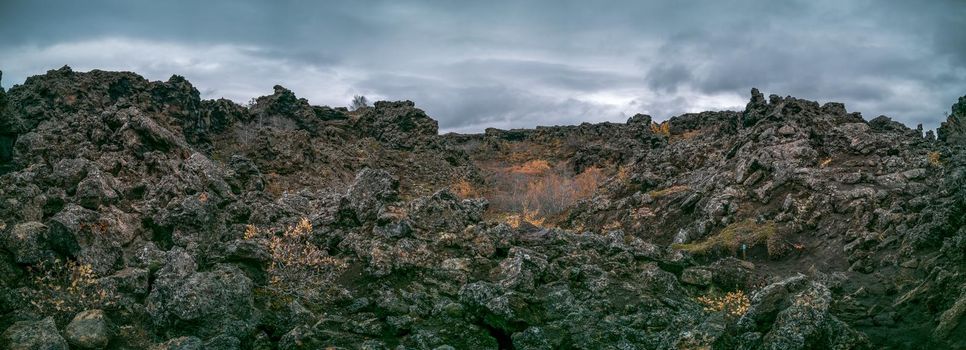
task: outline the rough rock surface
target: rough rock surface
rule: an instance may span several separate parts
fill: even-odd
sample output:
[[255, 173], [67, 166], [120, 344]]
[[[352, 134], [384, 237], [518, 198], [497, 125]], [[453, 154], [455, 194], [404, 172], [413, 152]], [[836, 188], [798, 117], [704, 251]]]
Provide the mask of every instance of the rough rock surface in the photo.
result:
[[[82, 347], [180, 349], [360, 348], [647, 349], [716, 348], [768, 349], [959, 348], [966, 346], [966, 270], [966, 162], [952, 115], [936, 141], [883, 116], [869, 121], [835, 103], [819, 103], [754, 92], [745, 111], [685, 114], [658, 125], [642, 114], [623, 122], [504, 131], [492, 129], [481, 135], [437, 135], [438, 124], [410, 102], [379, 102], [360, 111], [314, 106], [282, 87], [244, 107], [225, 100], [201, 100], [197, 89], [180, 76], [154, 83], [128, 72], [74, 72], [65, 66], [0, 93], [0, 323], [4, 344], [13, 349]], [[456, 181], [486, 182], [473, 161], [525, 141], [577, 172], [590, 167], [620, 166], [625, 171], [606, 180], [593, 197], [568, 209], [558, 227], [514, 226], [487, 218], [487, 199], [460, 197], [448, 188]], [[735, 295], [738, 306], [719, 307], [705, 301]]]
[[966, 96], [963, 96], [952, 106], [950, 115], [948, 115], [947, 120], [941, 123], [941, 125], [937, 130], [939, 140], [953, 144], [966, 145]]
[[110, 329], [103, 310], [86, 310], [76, 315], [66, 327], [64, 331], [68, 342], [72, 345], [84, 349], [101, 349], [106, 347], [110, 340]]
[[31, 350], [35, 349], [56, 350], [68, 350], [68, 345], [65, 340], [59, 333], [53, 318], [49, 317], [42, 320], [36, 321], [19, 321], [8, 327], [3, 333], [1, 338], [5, 347], [14, 350]]

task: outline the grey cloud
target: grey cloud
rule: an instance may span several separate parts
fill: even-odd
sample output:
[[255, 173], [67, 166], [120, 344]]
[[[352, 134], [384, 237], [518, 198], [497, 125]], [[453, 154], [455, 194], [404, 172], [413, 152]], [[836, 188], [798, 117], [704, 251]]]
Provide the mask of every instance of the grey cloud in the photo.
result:
[[429, 81], [407, 76], [391, 75], [377, 75], [359, 83], [371, 94], [390, 99], [411, 99], [419, 102], [417, 106], [424, 109], [431, 115], [439, 119], [441, 129], [453, 131], [481, 130], [488, 126], [504, 128], [529, 127], [540, 125], [573, 124], [604, 114], [616, 114], [606, 106], [580, 101], [570, 98], [559, 99], [554, 96], [539, 95], [528, 91], [497, 84], [460, 86], [437, 86], [440, 81]]
[[667, 62], [655, 66], [646, 74], [647, 83], [651, 88], [661, 90], [667, 92], [676, 92], [678, 87], [689, 82], [693, 81], [692, 68], [686, 66], [675, 62]]
[[529, 60], [499, 59], [472, 59], [448, 65], [444, 68], [448, 75], [463, 81], [470, 79], [475, 81], [500, 80], [507, 81], [512, 78], [519, 84], [530, 86], [551, 86], [567, 90], [588, 92], [611, 87], [627, 86], [638, 80], [633, 76], [600, 70], [593, 70], [560, 63]]
[[176, 73], [186, 75], [209, 97], [228, 97], [244, 102], [280, 82], [316, 104], [346, 104], [353, 94], [368, 94], [379, 98], [412, 99], [439, 120], [444, 128], [478, 131], [487, 126], [526, 126], [607, 120], [622, 121], [629, 113], [648, 112], [660, 118], [704, 108], [723, 109], [741, 106], [751, 86], [770, 93], [846, 103], [849, 109], [870, 116], [886, 114], [904, 122], [935, 127], [952, 101], [966, 92], [966, 5], [960, 0], [939, 0], [930, 2], [805, 0], [776, 3], [761, 1], [642, 2], [638, 1], [493, 1], [481, 2], [421, 1], [313, 2], [292, 0], [272, 2], [215, 0], [202, 3], [184, 0], [145, 2], [102, 0], [80, 2], [9, 0], [0, 2], [0, 65], [6, 74], [5, 86], [22, 81], [25, 76], [70, 63], [78, 69], [128, 69], [159, 80]]

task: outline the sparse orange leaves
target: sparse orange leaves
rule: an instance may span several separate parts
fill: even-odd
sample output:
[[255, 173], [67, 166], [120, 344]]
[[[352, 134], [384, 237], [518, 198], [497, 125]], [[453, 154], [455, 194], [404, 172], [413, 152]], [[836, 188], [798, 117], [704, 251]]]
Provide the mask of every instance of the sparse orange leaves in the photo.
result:
[[545, 160], [532, 160], [517, 166], [510, 167], [510, 172], [514, 173], [530, 175], [541, 175], [545, 173], [551, 169], [550, 163]]
[[598, 167], [588, 167], [574, 178], [575, 190], [575, 199], [585, 198], [591, 196], [596, 191], [604, 177], [602, 169]]
[[523, 208], [533, 210], [546, 216], [558, 214], [581, 199], [589, 197], [595, 192], [603, 178], [602, 171], [598, 168], [592, 167], [571, 178], [557, 172], [549, 172], [544, 176], [531, 179], [527, 184], [522, 200]]
[[[593, 195], [605, 177], [604, 170], [598, 167], [589, 167], [574, 176], [569, 170], [566, 163], [555, 164], [543, 159], [527, 160], [519, 165], [492, 167], [487, 184], [486, 196], [490, 203], [492, 212], [503, 218], [512, 226], [517, 227], [524, 222], [537, 226], [544, 227], [549, 224], [549, 218], [559, 214], [578, 201]], [[458, 194], [462, 191], [473, 193], [476, 189], [467, 188], [463, 184], [457, 183], [454, 188]]]
[[455, 194], [461, 198], [473, 198], [480, 197], [481, 195], [480, 191], [468, 181], [462, 178], [461, 180], [452, 185], [451, 189]]

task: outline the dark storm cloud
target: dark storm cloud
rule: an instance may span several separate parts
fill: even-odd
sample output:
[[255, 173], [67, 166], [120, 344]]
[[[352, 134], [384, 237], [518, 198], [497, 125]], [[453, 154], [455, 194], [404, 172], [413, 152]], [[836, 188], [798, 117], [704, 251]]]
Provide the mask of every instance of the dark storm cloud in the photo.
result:
[[692, 69], [682, 64], [674, 62], [665, 62], [656, 65], [650, 69], [646, 75], [646, 81], [649, 87], [669, 92], [675, 92], [679, 86], [687, 83], [693, 80]]
[[793, 1], [777, 3], [761, 1], [651, 2], [629, 1], [502, 1], [490, 2], [416, 1], [317, 2], [309, 1], [162, 1], [14, 1], [0, 1], [0, 65], [8, 85], [67, 63], [77, 70], [98, 69], [134, 70], [151, 79], [165, 79], [172, 74], [183, 74], [208, 97], [228, 97], [240, 102], [271, 91], [272, 84], [283, 84], [317, 104], [343, 105], [355, 94], [366, 94], [372, 99], [411, 99], [437, 119], [444, 130], [479, 131], [486, 127], [525, 127], [607, 120], [620, 121], [640, 111], [662, 119], [685, 112], [742, 107], [752, 86], [769, 93], [827, 101], [840, 101], [871, 118], [884, 113], [904, 122], [934, 128], [956, 98], [966, 93], [966, 5], [961, 1]]

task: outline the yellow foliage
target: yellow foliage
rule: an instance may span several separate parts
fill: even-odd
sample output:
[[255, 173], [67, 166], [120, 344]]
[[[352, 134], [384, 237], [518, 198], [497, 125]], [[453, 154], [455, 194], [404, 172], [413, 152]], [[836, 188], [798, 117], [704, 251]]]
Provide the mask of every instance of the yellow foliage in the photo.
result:
[[257, 228], [253, 225], [249, 224], [250, 225], [246, 225], [246, 230], [244, 234], [244, 239], [246, 240], [250, 240], [258, 238], [259, 232]]
[[821, 168], [825, 168], [826, 167], [832, 162], [832, 158], [828, 157], [830, 158], [825, 158], [825, 159], [821, 161], [820, 166]]
[[651, 123], [650, 128], [652, 132], [656, 134], [660, 134], [665, 136], [669, 136], [670, 135], [669, 128], [670, 125], [668, 121], [666, 121], [659, 124], [654, 122]]
[[927, 158], [930, 164], [934, 166], [942, 166], [941, 154], [937, 151], [933, 151], [928, 153]]
[[544, 225], [546, 218], [540, 216], [538, 211], [532, 210], [524, 209], [522, 214], [518, 215], [511, 215], [507, 216], [505, 220], [508, 225], [515, 229], [519, 228], [524, 222], [537, 227], [545, 227]]
[[730, 292], [721, 297], [711, 296], [701, 296], [697, 298], [698, 302], [704, 305], [705, 312], [723, 312], [728, 316], [737, 318], [742, 316], [747, 313], [750, 307], [750, 300], [744, 292], [739, 290], [739, 291]]
[[770, 221], [760, 224], [756, 223], [754, 219], [748, 219], [734, 223], [726, 227], [716, 234], [709, 237], [703, 241], [684, 244], [675, 244], [672, 248], [685, 250], [695, 254], [706, 254], [711, 252], [725, 250], [734, 254], [744, 245], [749, 248], [759, 244], [767, 242], [777, 231], [777, 226], [774, 222]]

